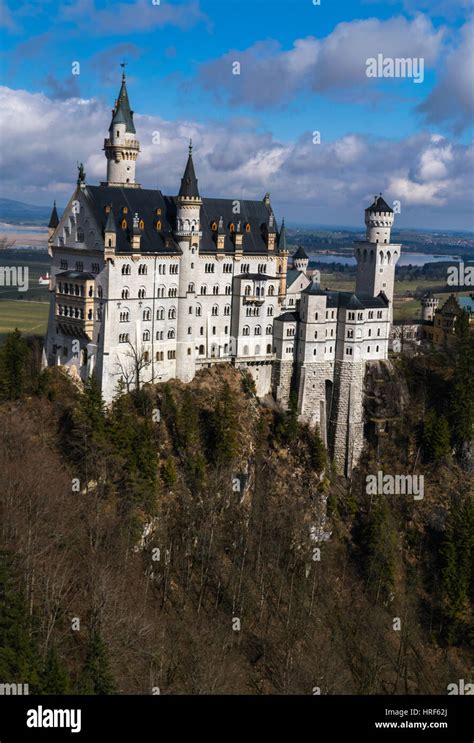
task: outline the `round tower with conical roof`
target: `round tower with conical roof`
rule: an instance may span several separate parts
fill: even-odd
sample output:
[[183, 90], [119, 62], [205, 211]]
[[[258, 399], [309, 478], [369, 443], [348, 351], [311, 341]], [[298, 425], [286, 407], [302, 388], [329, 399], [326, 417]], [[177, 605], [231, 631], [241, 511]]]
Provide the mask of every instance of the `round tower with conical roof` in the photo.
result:
[[308, 267], [309, 263], [309, 259], [303, 247], [299, 246], [296, 252], [293, 254], [292, 259], [294, 269], [295, 269], [306, 274]]
[[104, 149], [107, 162], [107, 181], [105, 185], [123, 187], [139, 187], [135, 180], [135, 174], [136, 162], [140, 149], [133, 120], [133, 112], [130, 106], [126, 84], [125, 70], [123, 71], [120, 91], [112, 112], [112, 117], [109, 129], [109, 136], [104, 141]]
[[198, 188], [198, 180], [195, 173], [192, 152], [192, 141], [190, 141], [187, 162], [181, 182], [179, 193], [176, 202], [176, 222], [175, 237], [182, 252], [180, 263], [178, 299], [176, 359], [176, 377], [185, 383], [194, 379], [196, 366], [195, 360], [196, 352], [194, 340], [195, 336], [195, 267], [199, 258], [199, 245], [201, 236], [200, 215], [202, 202]]

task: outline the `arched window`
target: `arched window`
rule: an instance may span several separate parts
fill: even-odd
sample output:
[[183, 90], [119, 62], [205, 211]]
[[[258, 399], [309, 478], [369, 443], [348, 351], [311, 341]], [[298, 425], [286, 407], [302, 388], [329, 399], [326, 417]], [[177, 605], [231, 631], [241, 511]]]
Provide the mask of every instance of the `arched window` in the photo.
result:
[[267, 344], [266, 353], [268, 354], [272, 353], [272, 348], [271, 344]]
[[103, 287], [101, 286], [99, 286], [97, 292], [98, 290], [98, 297], [101, 298], [103, 297]]
[[168, 319], [176, 319], [176, 308], [173, 307], [169, 309], [168, 315]]
[[192, 282], [188, 284], [188, 292], [193, 293], [195, 291], [194, 284]]
[[127, 228], [127, 220], [124, 218], [121, 223], [121, 226], [122, 230], [126, 230]]
[[175, 337], [175, 331], [176, 330], [172, 329], [168, 331], [167, 335], [168, 339], [174, 339]]
[[273, 316], [273, 307], [271, 306], [270, 305], [267, 309], [267, 316]]
[[197, 304], [196, 306], [196, 310], [195, 312], [196, 316], [201, 316], [202, 312], [202, 308], [200, 304]]
[[122, 267], [122, 275], [130, 275], [131, 273], [131, 268], [130, 264], [124, 264]]
[[248, 336], [250, 334], [250, 330], [249, 326], [244, 326], [243, 329], [242, 333], [244, 336]]
[[267, 335], [271, 335], [272, 333], [272, 327], [271, 325], [267, 325], [266, 329], [266, 333]]
[[214, 220], [211, 225], [211, 229], [212, 231], [216, 231], [217, 229], [217, 224]]
[[144, 287], [141, 287], [138, 291], [138, 298], [141, 299], [145, 298], [146, 294], [146, 291]]
[[251, 286], [246, 284], [244, 292], [245, 296], [249, 296], [251, 292]]
[[128, 299], [129, 297], [129, 289], [127, 288], [123, 288], [121, 294], [122, 299]]
[[205, 353], [205, 349], [204, 345], [200, 345], [199, 348], [199, 355], [204, 355]]
[[164, 312], [165, 312], [163, 307], [159, 307], [157, 310], [156, 315], [156, 319], [159, 320], [164, 320]]
[[145, 330], [143, 333], [143, 341], [150, 341], [150, 332], [149, 330]]
[[159, 286], [157, 290], [157, 297], [164, 297], [165, 295], [165, 287], [163, 286]]
[[251, 231], [250, 226], [250, 224], [248, 223], [246, 223], [245, 228], [245, 232], [248, 233]]
[[212, 316], [217, 316], [218, 314], [218, 305], [213, 305], [212, 310]]
[[235, 226], [234, 223], [231, 222], [229, 226], [229, 229], [232, 234], [235, 230]]
[[254, 330], [254, 335], [261, 335], [261, 327], [258, 325], [257, 325]]
[[225, 293], [226, 295], [230, 295], [231, 293], [231, 285], [226, 285], [225, 289]]
[[272, 285], [270, 285], [268, 289], [268, 295], [270, 296], [274, 296], [274, 286]]
[[243, 349], [243, 354], [244, 356], [248, 355], [249, 351], [249, 350], [248, 346], [244, 346]]
[[157, 231], [161, 231], [162, 227], [162, 225], [161, 220], [157, 220], [155, 224], [155, 227]]
[[127, 309], [120, 312], [120, 322], [128, 322], [129, 320], [129, 310]]
[[214, 295], [218, 295], [219, 293], [219, 286], [217, 285], [216, 284], [213, 288], [213, 293]]
[[188, 335], [191, 335], [192, 333], [192, 328], [193, 327], [189, 326], [187, 331]]
[[229, 316], [231, 313], [231, 306], [229, 305], [225, 305], [224, 310], [224, 314], [225, 316]]
[[140, 264], [138, 268], [138, 274], [141, 275], [147, 275], [147, 265], [145, 264]]
[[175, 287], [171, 287], [168, 292], [168, 297], [172, 297], [173, 298], [177, 296], [177, 288]]
[[151, 310], [150, 308], [146, 308], [143, 312], [143, 320], [146, 321], [150, 321], [151, 319]]
[[202, 285], [200, 289], [201, 296], [202, 295], [206, 295], [207, 293], [207, 287], [206, 285]]

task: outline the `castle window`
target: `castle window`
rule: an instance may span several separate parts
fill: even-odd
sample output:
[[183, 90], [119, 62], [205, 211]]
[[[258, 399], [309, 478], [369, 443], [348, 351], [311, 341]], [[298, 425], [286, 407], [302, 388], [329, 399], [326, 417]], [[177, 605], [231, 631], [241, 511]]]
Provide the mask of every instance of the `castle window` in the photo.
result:
[[249, 326], [244, 326], [242, 332], [242, 333], [244, 336], [248, 336], [250, 334], [250, 330]]
[[376, 348], [376, 352], [379, 352], [379, 347], [377, 344]]
[[246, 223], [245, 227], [245, 231], [246, 233], [250, 233], [251, 229], [250, 228], [250, 224], [248, 223]]
[[177, 275], [178, 273], [178, 264], [174, 264], [170, 265], [170, 274]]
[[367, 348], [367, 352], [370, 353], [371, 348], [369, 345]]
[[169, 359], [175, 359], [176, 357], [176, 351], [174, 350], [169, 350], [167, 353], [168, 360]]
[[211, 225], [211, 229], [212, 231], [216, 231], [217, 229], [217, 224], [214, 220]]
[[129, 311], [127, 310], [123, 310], [125, 311], [120, 312], [120, 317], [119, 315], [120, 321], [121, 322], [129, 322]]
[[243, 264], [242, 267], [242, 273], [248, 273], [249, 271], [249, 264]]
[[98, 273], [100, 272], [100, 267], [98, 263], [93, 263], [92, 266], [92, 272], [97, 274]]
[[188, 292], [193, 293], [195, 289], [194, 288], [194, 283], [189, 283], [188, 286]]
[[213, 288], [213, 293], [214, 295], [218, 295], [219, 293], [219, 286], [217, 285], [216, 284]]
[[128, 229], [127, 228], [127, 223], [126, 219], [123, 219], [121, 223], [121, 228], [124, 230]]
[[130, 275], [131, 273], [131, 268], [130, 264], [124, 264], [121, 271], [122, 275]]
[[192, 333], [192, 327], [188, 327], [187, 333], [189, 334], [187, 335], [191, 335]]
[[176, 319], [176, 309], [173, 307], [169, 309], [168, 314], [168, 319]]
[[197, 316], [201, 316], [202, 310], [202, 309], [201, 305], [197, 304], [196, 307], [195, 315]]
[[382, 319], [382, 315], [383, 315], [382, 311], [377, 311], [377, 319]]
[[272, 348], [271, 344], [267, 344], [266, 351], [267, 354], [271, 354], [272, 352]]
[[229, 305], [225, 305], [224, 310], [224, 314], [225, 316], [229, 316], [231, 313], [231, 306]]
[[165, 275], [166, 273], [166, 265], [164, 264], [159, 264], [158, 267], [158, 273], [161, 275]]
[[373, 319], [374, 315], [374, 312], [373, 311], [369, 311], [368, 314], [368, 320]]
[[225, 293], [226, 295], [230, 295], [231, 293], [231, 287], [230, 285], [226, 285], [225, 289]]
[[212, 329], [212, 335], [216, 335], [216, 326], [213, 326]]
[[138, 290], [138, 298], [141, 299], [145, 298], [146, 295], [146, 291], [143, 287]]
[[315, 321], [318, 321], [318, 313], [315, 313]]
[[128, 209], [125, 205], [122, 209], [122, 213], [125, 214], [129, 213], [128, 212]]
[[269, 324], [266, 328], [266, 333], [267, 335], [271, 335], [272, 333], [272, 326], [270, 325]]
[[145, 330], [143, 333], [143, 341], [150, 341], [150, 332], [149, 330]]
[[155, 228], [157, 231], [161, 231], [162, 227], [162, 225], [161, 220], [157, 220], [155, 224]]
[[161, 307], [157, 309], [156, 315], [156, 319], [159, 320], [163, 320], [164, 318], [164, 309], [165, 308]]
[[261, 335], [261, 327], [257, 325], [255, 328], [254, 333], [254, 335]]
[[143, 320], [146, 321], [150, 321], [151, 319], [151, 309], [147, 308], [143, 311]]
[[67, 270], [68, 266], [68, 264], [67, 260], [62, 259], [60, 262], [60, 269], [63, 270]]
[[200, 333], [199, 333], [201, 336], [204, 335], [204, 328], [202, 325], [200, 328]]
[[155, 213], [158, 216], [160, 216], [162, 212], [161, 208], [156, 208]]
[[355, 320], [355, 313], [353, 312], [349, 312], [348, 315], [348, 320]]
[[313, 355], [315, 356], [317, 355], [317, 351], [316, 347], [313, 351]]
[[173, 287], [169, 289], [168, 293], [168, 297], [172, 297], [173, 298], [177, 296], [177, 288], [175, 287]]
[[358, 321], [364, 320], [363, 319], [363, 312], [359, 312], [357, 316]]
[[246, 284], [244, 292], [245, 296], [250, 296], [251, 290], [251, 286]]
[[145, 264], [140, 264], [138, 268], [138, 274], [141, 275], [147, 275], [147, 265]]
[[271, 306], [270, 305], [267, 309], [267, 316], [273, 316], [273, 307]]
[[122, 288], [121, 297], [123, 299], [128, 299], [129, 297], [129, 290], [128, 288], [124, 288], [123, 290]]
[[379, 327], [377, 330], [377, 336], [380, 337], [381, 332]]
[[352, 347], [348, 347], [347, 349], [346, 347], [346, 355], [352, 355], [353, 351]]
[[199, 348], [199, 355], [204, 355], [205, 353], [205, 349], [204, 345], [200, 345]]
[[79, 271], [83, 271], [83, 262], [81, 261], [77, 261], [76, 264], [76, 270]]
[[273, 285], [270, 285], [268, 291], [268, 295], [270, 296], [274, 296], [274, 293], [275, 289]]
[[127, 334], [120, 334], [119, 337], [119, 343], [128, 343], [129, 341], [129, 335]]
[[218, 305], [214, 305], [212, 308], [212, 314], [213, 316], [217, 316], [218, 314]]
[[202, 285], [200, 289], [201, 296], [202, 295], [206, 295], [207, 293], [207, 289], [206, 285]]
[[232, 234], [235, 230], [235, 228], [234, 223], [230, 223], [229, 228], [229, 229]]
[[347, 332], [347, 338], [353, 338], [354, 336], [354, 331], [350, 329]]
[[156, 361], [163, 361], [164, 357], [164, 352], [162, 351], [157, 351], [156, 354]]
[[175, 337], [175, 333], [174, 329], [172, 329], [168, 331], [167, 336], [168, 339], [174, 339]]
[[155, 336], [157, 341], [162, 341], [164, 336], [164, 335], [163, 331], [157, 331]]
[[318, 331], [315, 331], [314, 336], [315, 339], [319, 338], [318, 337]]
[[84, 230], [83, 232], [82, 228], [78, 228], [76, 234], [76, 241], [82, 243], [84, 242]]

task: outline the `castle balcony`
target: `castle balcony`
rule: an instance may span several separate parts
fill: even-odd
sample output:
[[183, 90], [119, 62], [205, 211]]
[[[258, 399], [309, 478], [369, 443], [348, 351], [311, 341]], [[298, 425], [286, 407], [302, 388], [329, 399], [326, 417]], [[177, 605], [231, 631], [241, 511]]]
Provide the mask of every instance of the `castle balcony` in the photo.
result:
[[125, 139], [119, 143], [110, 139], [109, 137], [104, 140], [104, 148], [109, 147], [119, 148], [124, 149], [139, 149], [139, 141], [135, 139]]
[[245, 295], [243, 298], [243, 304], [246, 305], [260, 305], [264, 304], [265, 300], [265, 296], [249, 295]]

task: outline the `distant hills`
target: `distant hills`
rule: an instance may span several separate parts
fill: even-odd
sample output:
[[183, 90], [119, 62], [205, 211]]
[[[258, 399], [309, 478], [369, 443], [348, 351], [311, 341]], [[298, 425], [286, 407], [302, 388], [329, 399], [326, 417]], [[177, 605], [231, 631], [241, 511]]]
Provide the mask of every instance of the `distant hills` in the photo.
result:
[[49, 220], [51, 212], [51, 206], [42, 206], [34, 205], [6, 198], [0, 198], [0, 221], [12, 224], [23, 224], [46, 225]]

